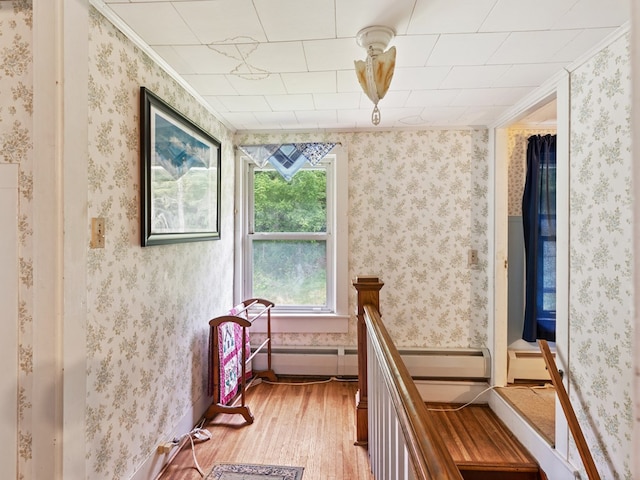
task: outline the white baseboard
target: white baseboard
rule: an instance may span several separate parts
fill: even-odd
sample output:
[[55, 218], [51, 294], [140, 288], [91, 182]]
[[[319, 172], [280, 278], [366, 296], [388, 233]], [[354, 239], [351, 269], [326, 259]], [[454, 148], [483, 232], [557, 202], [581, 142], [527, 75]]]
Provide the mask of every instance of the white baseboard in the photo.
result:
[[[183, 416], [170, 434], [165, 437], [158, 438], [157, 446], [170, 441], [183, 435], [191, 431], [196, 424], [202, 417], [204, 413], [211, 404], [213, 398], [203, 396]], [[176, 452], [175, 447], [171, 451], [163, 454], [158, 453], [157, 448], [154, 449], [140, 467], [131, 478], [131, 480], [151, 480], [156, 479], [162, 470]]]
[[[474, 380], [486, 380], [490, 375], [490, 358], [488, 350], [484, 349], [401, 349], [400, 353], [409, 372], [414, 378], [429, 379]], [[357, 350], [352, 347], [293, 347], [279, 346], [272, 349], [272, 369], [278, 375], [357, 376]], [[253, 361], [253, 370], [263, 370], [267, 368], [266, 354], [264, 351], [256, 355]]]
[[488, 390], [489, 386], [486, 382], [437, 380], [439, 381], [427, 380], [414, 380], [422, 399], [426, 402], [463, 404], [471, 402], [476, 403], [488, 403]]
[[489, 404], [491, 408], [500, 419], [536, 460], [549, 479], [558, 480], [573, 480], [580, 478], [577, 469], [569, 463], [544, 439], [507, 403], [505, 399], [495, 392], [491, 390], [489, 398]]

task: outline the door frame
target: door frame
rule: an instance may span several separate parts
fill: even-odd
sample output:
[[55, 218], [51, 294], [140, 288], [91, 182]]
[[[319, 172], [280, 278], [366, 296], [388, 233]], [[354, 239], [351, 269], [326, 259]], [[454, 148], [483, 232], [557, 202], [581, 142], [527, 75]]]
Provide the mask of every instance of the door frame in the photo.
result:
[[[492, 385], [503, 386], [507, 384], [508, 292], [507, 264], [508, 260], [508, 128], [553, 99], [557, 99], [557, 191], [556, 196], [557, 228], [556, 303], [556, 361], [560, 370], [567, 371], [569, 367], [569, 180], [569, 139], [570, 79], [568, 71], [562, 71], [524, 99], [491, 126], [489, 131], [490, 181], [492, 194], [489, 199], [491, 208], [489, 222], [492, 263], [489, 268], [493, 279], [490, 301], [493, 314], [489, 335], [492, 340]], [[569, 430], [560, 405], [556, 401], [556, 451], [564, 458], [568, 458]], [[565, 379], [565, 388], [570, 389]]]
[[7, 440], [0, 452], [0, 461], [3, 465], [4, 474], [9, 478], [17, 478], [18, 440], [18, 391], [19, 369], [18, 356], [19, 332], [18, 297], [19, 273], [18, 262], [19, 252], [18, 229], [18, 188], [19, 164], [0, 164], [0, 223], [1, 227], [0, 244], [0, 300], [3, 310], [3, 332], [0, 338], [0, 358], [4, 372], [0, 380], [0, 387], [4, 400], [0, 412], [3, 420], [0, 424], [0, 435]]

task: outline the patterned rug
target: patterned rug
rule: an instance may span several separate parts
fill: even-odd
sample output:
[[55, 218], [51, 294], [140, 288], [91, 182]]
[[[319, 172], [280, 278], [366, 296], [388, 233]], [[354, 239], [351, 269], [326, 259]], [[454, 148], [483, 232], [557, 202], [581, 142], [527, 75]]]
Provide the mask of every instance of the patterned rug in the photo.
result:
[[301, 480], [304, 468], [300, 467], [279, 466], [269, 465], [235, 464], [219, 464], [214, 466], [212, 470], [204, 480]]

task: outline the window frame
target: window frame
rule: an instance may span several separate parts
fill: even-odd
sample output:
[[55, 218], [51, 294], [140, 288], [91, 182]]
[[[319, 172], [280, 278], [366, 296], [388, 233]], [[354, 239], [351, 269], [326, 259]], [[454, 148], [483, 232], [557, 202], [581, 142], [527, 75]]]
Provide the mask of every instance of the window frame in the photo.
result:
[[[252, 253], [251, 244], [253, 240], [268, 239], [304, 239], [317, 238], [326, 239], [327, 263], [327, 308], [280, 306], [276, 305], [272, 311], [272, 331], [276, 333], [348, 333], [348, 327], [348, 227], [348, 169], [347, 160], [338, 144], [320, 163], [325, 166], [327, 174], [327, 228], [325, 233], [253, 233], [253, 202], [249, 199], [253, 186], [253, 172], [257, 168], [249, 158], [238, 150], [237, 159], [238, 170], [236, 196], [236, 211], [235, 304], [251, 296], [252, 276]], [[251, 330], [260, 332], [266, 330], [266, 325], [258, 320]]]

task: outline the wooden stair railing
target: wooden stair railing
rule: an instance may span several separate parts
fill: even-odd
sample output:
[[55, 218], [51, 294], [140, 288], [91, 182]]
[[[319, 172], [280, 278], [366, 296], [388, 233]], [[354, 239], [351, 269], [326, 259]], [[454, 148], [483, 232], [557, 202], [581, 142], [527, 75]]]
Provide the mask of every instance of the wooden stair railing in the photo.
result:
[[539, 347], [542, 353], [545, 363], [564, 413], [570, 430], [583, 463], [589, 480], [600, 480], [599, 474], [572, 406], [553, 356], [546, 340], [538, 340]]
[[[358, 292], [358, 356], [359, 390], [356, 400], [357, 404], [356, 417], [357, 444], [367, 444], [369, 427], [367, 413], [369, 396], [380, 394], [369, 390], [367, 374], [367, 352], [376, 357], [369, 360], [376, 363], [377, 371], [383, 379], [397, 416], [397, 420], [404, 439], [404, 443], [413, 475], [416, 480], [463, 480], [462, 476], [439, 433], [432, 422], [424, 402], [397, 349], [383, 324], [379, 311], [379, 292], [383, 284], [377, 277], [357, 277], [353, 284]], [[388, 428], [388, 418], [387, 423], [381, 428]]]

